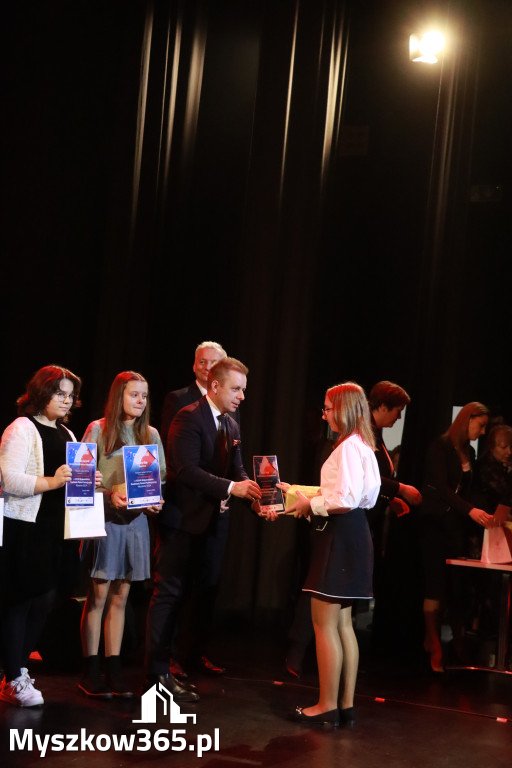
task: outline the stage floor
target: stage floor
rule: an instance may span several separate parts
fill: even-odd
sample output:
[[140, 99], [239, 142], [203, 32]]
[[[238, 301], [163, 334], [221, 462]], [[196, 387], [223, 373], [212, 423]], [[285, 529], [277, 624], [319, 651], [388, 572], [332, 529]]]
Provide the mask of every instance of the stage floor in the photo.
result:
[[[168, 712], [159, 711], [154, 722], [133, 722], [141, 719], [141, 666], [132, 659], [125, 674], [138, 694], [131, 700], [94, 701], [82, 695], [77, 687], [78, 673], [48, 670], [43, 662], [34, 662], [30, 669], [46, 700], [43, 708], [22, 710], [0, 703], [0, 764], [7, 768], [41, 766], [39, 745], [47, 743], [46, 759], [57, 768], [110, 768], [133, 765], [146, 768], [165, 758], [178, 768], [199, 765], [214, 768], [260, 766], [278, 766], [282, 768], [373, 768], [378, 765], [393, 768], [483, 768], [510, 768], [512, 761], [512, 675], [456, 669], [436, 677], [420, 664], [404, 666], [395, 661], [377, 660], [363, 646], [356, 700], [358, 723], [352, 730], [309, 728], [294, 722], [289, 715], [296, 705], [308, 706], [316, 700], [316, 673], [311, 658], [305, 676], [297, 681], [284, 672], [282, 646], [272, 642], [271, 633], [228, 632], [219, 644], [215, 659], [228, 665], [228, 674], [223, 678], [197, 677], [201, 700], [195, 705], [182, 706], [181, 713], [196, 714], [196, 722], [171, 723]], [[116, 750], [113, 742], [126, 735], [125, 748], [133, 737], [133, 749]], [[59, 749], [76, 734], [78, 750]]]

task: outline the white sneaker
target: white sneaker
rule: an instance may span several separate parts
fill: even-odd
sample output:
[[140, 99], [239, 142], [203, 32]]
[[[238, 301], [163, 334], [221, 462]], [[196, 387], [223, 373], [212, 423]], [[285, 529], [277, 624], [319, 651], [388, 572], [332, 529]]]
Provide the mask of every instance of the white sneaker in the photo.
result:
[[32, 707], [44, 704], [44, 700], [40, 691], [34, 688], [33, 684], [34, 680], [30, 678], [27, 668], [22, 668], [20, 676], [7, 683], [4, 677], [0, 686], [0, 700], [7, 702], [20, 707]]

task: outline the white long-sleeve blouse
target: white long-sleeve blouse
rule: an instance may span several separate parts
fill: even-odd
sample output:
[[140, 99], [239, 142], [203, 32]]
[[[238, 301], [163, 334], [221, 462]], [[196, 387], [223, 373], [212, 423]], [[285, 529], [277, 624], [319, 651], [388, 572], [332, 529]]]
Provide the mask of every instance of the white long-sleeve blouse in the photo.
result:
[[330, 514], [342, 513], [357, 508], [370, 509], [375, 505], [378, 496], [381, 483], [380, 474], [374, 451], [356, 434], [352, 434], [337, 446], [322, 466], [320, 495], [311, 498], [311, 510], [314, 515], [326, 516]]

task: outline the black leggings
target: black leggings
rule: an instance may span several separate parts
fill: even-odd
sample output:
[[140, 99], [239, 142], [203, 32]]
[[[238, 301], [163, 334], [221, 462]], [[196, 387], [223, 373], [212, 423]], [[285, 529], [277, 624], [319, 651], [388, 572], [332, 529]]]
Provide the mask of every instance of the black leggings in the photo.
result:
[[0, 613], [0, 653], [4, 668], [6, 680], [8, 682], [20, 676], [22, 667], [27, 667], [30, 654], [36, 647], [55, 596], [55, 590], [35, 597], [14, 599], [7, 597]]

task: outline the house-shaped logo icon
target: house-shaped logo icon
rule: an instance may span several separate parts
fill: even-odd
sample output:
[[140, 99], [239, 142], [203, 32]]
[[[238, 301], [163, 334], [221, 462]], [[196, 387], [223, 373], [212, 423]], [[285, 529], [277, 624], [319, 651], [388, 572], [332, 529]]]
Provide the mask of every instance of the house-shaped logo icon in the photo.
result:
[[181, 724], [186, 723], [189, 719], [194, 725], [196, 722], [196, 714], [182, 714], [179, 705], [175, 703], [171, 692], [161, 683], [157, 683], [142, 695], [141, 700], [141, 720], [132, 720], [133, 723], [157, 723], [157, 701], [162, 702], [161, 707], [163, 706], [163, 714], [166, 715], [169, 709], [169, 719], [171, 724]]

